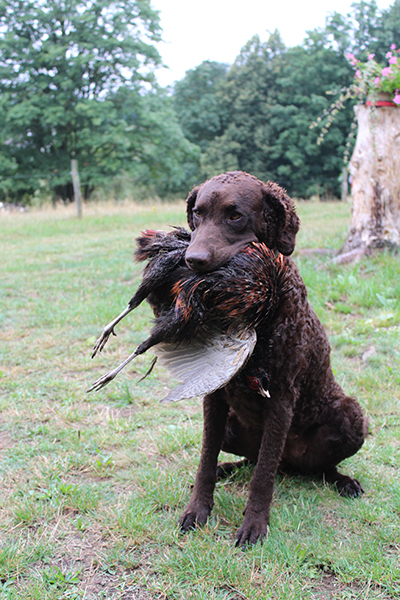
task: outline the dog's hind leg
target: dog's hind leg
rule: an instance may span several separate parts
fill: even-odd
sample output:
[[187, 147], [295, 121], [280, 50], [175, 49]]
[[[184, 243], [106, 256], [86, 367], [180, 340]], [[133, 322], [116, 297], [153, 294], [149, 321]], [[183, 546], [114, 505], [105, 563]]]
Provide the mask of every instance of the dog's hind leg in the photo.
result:
[[[235, 411], [231, 408], [229, 413], [221, 449], [225, 452], [233, 454], [240, 457], [245, 457], [249, 462], [254, 464], [257, 462], [262, 436], [262, 430], [256, 430], [243, 424]], [[234, 465], [235, 463], [226, 463]]]
[[217, 471], [217, 481], [223, 480], [228, 478], [241, 468], [246, 467], [254, 463], [247, 459], [242, 460], [237, 462], [226, 462], [218, 464]]
[[357, 497], [364, 493], [364, 489], [358, 480], [349, 476], [343, 474], [338, 471], [336, 467], [333, 467], [324, 471], [323, 475], [323, 479], [327, 482], [333, 484], [336, 488], [340, 495], [350, 497]]
[[342, 474], [335, 467], [343, 460], [353, 455], [361, 448], [368, 431], [368, 422], [356, 400], [341, 393], [342, 398], [336, 398], [330, 409], [325, 411], [324, 418], [324, 423], [315, 426], [306, 431], [289, 430], [280, 467], [282, 471], [296, 472], [306, 475], [317, 475], [322, 477], [325, 481], [334, 485], [340, 494], [350, 497], [357, 497], [363, 493], [363, 489], [358, 480]]

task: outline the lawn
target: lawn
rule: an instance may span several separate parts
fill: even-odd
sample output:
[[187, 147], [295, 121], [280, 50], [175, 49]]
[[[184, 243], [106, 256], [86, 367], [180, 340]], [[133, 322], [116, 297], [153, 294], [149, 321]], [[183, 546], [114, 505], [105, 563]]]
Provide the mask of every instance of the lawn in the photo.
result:
[[343, 243], [350, 219], [350, 205], [338, 203], [298, 203], [302, 225], [295, 257], [308, 287], [310, 300], [328, 332], [332, 346], [332, 360], [336, 376], [347, 392], [357, 397], [370, 419], [370, 434], [358, 454], [342, 463], [342, 470], [362, 481], [366, 494], [355, 500], [339, 497], [333, 488], [308, 478], [290, 476], [277, 478], [269, 535], [264, 542], [244, 552], [234, 548], [235, 533], [240, 524], [252, 473], [250, 468], [217, 485], [213, 514], [205, 528], [181, 537], [176, 523], [189, 498], [199, 458], [202, 428], [202, 411], [200, 398], [170, 406], [158, 404], [169, 386], [168, 373], [157, 366], [149, 377], [139, 382], [153, 360], [150, 352], [129, 365], [110, 385], [97, 394], [84, 391], [101, 375], [121, 362], [151, 331], [151, 311], [145, 303], [124, 320], [102, 354], [91, 360], [91, 349], [102, 328], [125, 307], [139, 283], [141, 266], [131, 261], [135, 238], [143, 228], [163, 229], [185, 223], [184, 202], [171, 204], [85, 206], [82, 221], [75, 218], [72, 208], [0, 215], [0, 600], [113, 599], [139, 600], [368, 599], [399, 599], [400, 595], [400, 258], [386, 253], [352, 265], [336, 266], [328, 260]]

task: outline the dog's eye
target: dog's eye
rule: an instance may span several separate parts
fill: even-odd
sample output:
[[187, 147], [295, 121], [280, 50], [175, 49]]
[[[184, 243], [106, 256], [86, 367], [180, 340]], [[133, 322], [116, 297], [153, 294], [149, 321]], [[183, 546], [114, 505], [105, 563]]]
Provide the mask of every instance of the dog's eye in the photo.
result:
[[235, 221], [239, 220], [242, 216], [243, 215], [236, 211], [232, 212], [229, 217], [231, 219], [229, 220]]

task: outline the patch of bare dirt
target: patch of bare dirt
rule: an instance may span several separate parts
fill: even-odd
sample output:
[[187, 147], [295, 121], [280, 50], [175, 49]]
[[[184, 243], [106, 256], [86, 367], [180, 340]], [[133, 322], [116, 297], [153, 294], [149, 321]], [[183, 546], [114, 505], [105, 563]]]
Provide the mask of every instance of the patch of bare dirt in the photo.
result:
[[310, 597], [313, 600], [339, 600], [345, 597], [344, 594], [350, 594], [348, 597], [354, 598], [354, 600], [363, 600], [367, 598], [371, 600], [395, 600], [392, 596], [387, 595], [382, 589], [380, 585], [369, 582], [365, 584], [351, 583], [347, 583], [339, 579], [333, 574], [324, 574], [321, 581], [314, 585]]
[[5, 450], [12, 448], [15, 444], [16, 442], [8, 432], [0, 429], [0, 457], [1, 459], [3, 455]]
[[[129, 560], [130, 564], [124, 565], [118, 553], [109, 553], [110, 547], [115, 540], [110, 540], [111, 533], [107, 534], [100, 525], [81, 531], [75, 531], [69, 519], [72, 511], [67, 510], [64, 515], [52, 523], [53, 530], [50, 534], [49, 541], [62, 533], [63, 543], [54, 554], [52, 560], [41, 561], [32, 565], [30, 581], [34, 578], [40, 578], [42, 572], [50, 573], [59, 570], [62, 574], [70, 573], [74, 574], [80, 582], [68, 586], [68, 591], [75, 591], [83, 592], [85, 600], [97, 600], [102, 597], [111, 600], [160, 600], [160, 595], [155, 596], [142, 585], [135, 580], [135, 572], [143, 566], [141, 562], [147, 560], [138, 554], [136, 559]], [[27, 582], [26, 574], [16, 582], [16, 587], [23, 589]], [[132, 554], [136, 553], [133, 547]]]

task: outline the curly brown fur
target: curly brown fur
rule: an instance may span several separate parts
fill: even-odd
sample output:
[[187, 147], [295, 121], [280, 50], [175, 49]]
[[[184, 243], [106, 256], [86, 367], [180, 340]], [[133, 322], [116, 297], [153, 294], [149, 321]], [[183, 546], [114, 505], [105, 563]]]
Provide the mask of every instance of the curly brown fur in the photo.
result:
[[[292, 201], [278, 185], [269, 182], [265, 184], [245, 173], [233, 172], [216, 177], [193, 191], [188, 198], [188, 221], [193, 230], [191, 236], [181, 228], [169, 233], [146, 231], [138, 241], [137, 260], [150, 260], [145, 269], [142, 283], [125, 311], [106, 327], [95, 348], [101, 350], [117, 322], [145, 298], [149, 300], [156, 317], [151, 335], [128, 360], [161, 341], [183, 342], [194, 337], [207, 336], [211, 330], [224, 331], [237, 322], [255, 327], [257, 334], [257, 344], [247, 364], [227, 385], [204, 398], [204, 427], [202, 451], [191, 500], [180, 520], [182, 532], [205, 523], [212, 509], [218, 456], [221, 449], [256, 463], [242, 525], [237, 536], [237, 545], [251, 544], [263, 539], [267, 530], [276, 474], [280, 470], [318, 476], [335, 485], [341, 494], [355, 497], [364, 491], [357, 480], [339, 473], [336, 467], [341, 461], [357, 452], [363, 443], [367, 432], [367, 422], [357, 401], [346, 395], [334, 378], [330, 364], [330, 346], [324, 329], [308, 302], [305, 285], [293, 260], [284, 254], [292, 253], [299, 224]], [[92, 389], [99, 389], [115, 376], [119, 369], [99, 381]], [[232, 465], [224, 464], [224, 472], [231, 472]]]
[[[217, 474], [217, 457], [221, 449], [245, 458], [256, 464], [242, 526], [237, 535], [237, 545], [253, 544], [264, 537], [268, 526], [275, 476], [279, 469], [320, 476], [337, 487], [339, 493], [357, 497], [363, 490], [359, 482], [338, 472], [336, 465], [359, 450], [367, 434], [367, 422], [357, 401], [346, 395], [334, 378], [330, 364], [330, 346], [324, 329], [308, 302], [306, 288], [295, 263], [288, 257], [283, 257], [286, 287], [278, 308], [269, 319], [257, 328], [258, 341], [253, 354], [245, 369], [223, 388], [204, 398], [204, 428], [202, 453], [191, 500], [180, 520], [181, 528], [185, 531], [205, 522], [212, 509], [214, 488]], [[255, 239], [264, 242], [272, 249], [288, 255], [293, 251], [299, 224], [292, 202], [283, 190], [271, 182], [264, 184], [246, 173], [234, 172], [215, 177], [192, 191], [187, 200], [188, 221], [193, 232], [186, 256], [187, 264], [201, 275], [213, 270]], [[262, 397], [249, 383], [249, 375], [268, 373], [270, 398]]]
[[[256, 327], [258, 340], [254, 352], [244, 369], [222, 389], [204, 399], [204, 441], [200, 465], [191, 502], [181, 519], [181, 527], [185, 531], [205, 521], [212, 508], [212, 498], [217, 472], [217, 457], [220, 450], [239, 455], [257, 465], [250, 488], [249, 501], [237, 540], [238, 545], [253, 543], [264, 536], [268, 522], [275, 476], [278, 470], [321, 476], [337, 486], [340, 493], [355, 497], [363, 492], [359, 482], [338, 472], [335, 465], [361, 448], [368, 428], [358, 403], [346, 395], [334, 378], [330, 365], [330, 346], [323, 327], [308, 302], [306, 289], [294, 260], [269, 250], [264, 244], [251, 243], [218, 269], [206, 273], [193, 271], [180, 262], [177, 268], [164, 273], [164, 286], [160, 289], [159, 298], [169, 297], [171, 304], [163, 305], [153, 296], [157, 316], [151, 338], [154, 344], [161, 340], [178, 342], [209, 335], [211, 329], [225, 330], [237, 321]], [[168, 253], [155, 256], [154, 249], [166, 246], [171, 254], [175, 253], [173, 235], [165, 238], [147, 236], [147, 256], [153, 257], [145, 272], [159, 272], [158, 283]], [[268, 389], [270, 397], [261, 396], [251, 383], [254, 379], [265, 382], [262, 387]], [[233, 465], [225, 465], [224, 470], [232, 470]]]
[[244, 247], [253, 241], [263, 242], [271, 249], [288, 256], [294, 251], [295, 237], [299, 228], [299, 220], [296, 214], [293, 202], [282, 188], [273, 182], [265, 183], [242, 171], [234, 171], [217, 176], [194, 188], [187, 198], [187, 216], [189, 225], [192, 231], [191, 241], [186, 256], [187, 265], [199, 271], [210, 271], [223, 264]]

